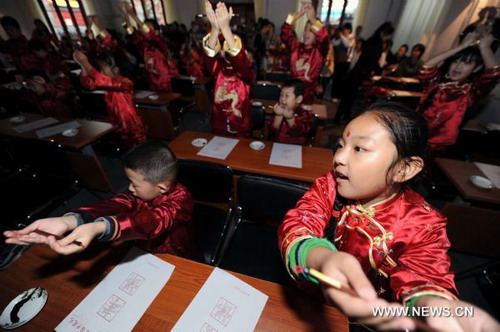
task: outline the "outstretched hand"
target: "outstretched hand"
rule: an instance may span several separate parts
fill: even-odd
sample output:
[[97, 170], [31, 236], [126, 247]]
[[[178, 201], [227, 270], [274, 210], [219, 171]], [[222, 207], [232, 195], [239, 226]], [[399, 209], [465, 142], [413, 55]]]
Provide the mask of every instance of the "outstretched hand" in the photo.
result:
[[53, 237], [49, 238], [47, 243], [51, 249], [60, 254], [64, 255], [68, 255], [83, 251], [89, 245], [92, 240], [103, 233], [105, 229], [105, 226], [103, 222], [94, 222], [92, 223], [84, 224], [80, 226], [75, 229], [67, 236], [59, 240]]
[[218, 23], [219, 26], [221, 30], [228, 29], [230, 29], [230, 23], [229, 25], [232, 15], [233, 17], [233, 11], [231, 6], [228, 10], [225, 4], [221, 2], [220, 1], [217, 5], [216, 11], [215, 11]]
[[56, 236], [60, 236], [76, 227], [76, 218], [73, 216], [67, 216], [63, 217], [39, 219], [21, 230], [15, 231], [5, 231], [3, 235], [7, 238], [5, 242], [12, 244], [28, 245], [35, 244], [48, 244], [49, 239], [51, 238], [55, 239]]
[[211, 3], [208, 1], [206, 1], [205, 6], [207, 18], [209, 21], [211, 25], [211, 28], [212, 32], [216, 31], [216, 32], [220, 30], [216, 14], [212, 7]]

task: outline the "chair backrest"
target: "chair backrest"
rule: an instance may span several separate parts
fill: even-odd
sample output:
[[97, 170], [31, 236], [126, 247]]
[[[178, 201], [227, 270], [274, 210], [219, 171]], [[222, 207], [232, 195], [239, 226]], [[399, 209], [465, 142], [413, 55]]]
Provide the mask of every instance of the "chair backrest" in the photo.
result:
[[275, 179], [248, 175], [244, 175], [238, 181], [238, 209], [241, 219], [249, 219], [253, 221], [261, 221], [265, 223], [280, 224], [288, 210], [294, 208], [297, 202], [305, 193], [308, 189], [307, 187]]
[[281, 72], [270, 72], [265, 75], [266, 80], [268, 80], [274, 82], [286, 82], [290, 77], [289, 73]]
[[317, 114], [311, 113], [312, 119], [311, 128], [307, 136], [308, 145], [312, 146], [315, 140], [317, 132], [319, 122], [319, 118]]
[[170, 112], [163, 112], [142, 107], [137, 108], [138, 113], [142, 118], [147, 129], [147, 136], [152, 138], [168, 140], [175, 138], [176, 133], [173, 122]]
[[275, 100], [275, 101], [279, 100], [280, 95], [281, 91], [281, 87], [279, 85], [266, 83], [259, 83], [252, 85], [251, 92], [251, 98], [258, 99], [271, 100]]
[[173, 92], [181, 93], [184, 96], [189, 97], [194, 96], [194, 86], [193, 81], [191, 78], [185, 77], [172, 77], [171, 79], [171, 83]]
[[178, 160], [178, 171], [177, 180], [182, 184], [188, 188], [194, 200], [211, 203], [223, 203], [231, 205], [233, 198], [233, 170], [228, 166], [220, 164], [202, 161], [192, 160]]
[[263, 107], [261, 106], [253, 106], [252, 104], [251, 108], [252, 112], [252, 130], [262, 129], [264, 127], [265, 123], [265, 112]]
[[88, 91], [82, 91], [78, 94], [79, 98], [79, 102], [83, 109], [86, 116], [92, 118], [103, 118], [108, 116], [107, 106], [105, 100], [105, 93], [99, 93]]

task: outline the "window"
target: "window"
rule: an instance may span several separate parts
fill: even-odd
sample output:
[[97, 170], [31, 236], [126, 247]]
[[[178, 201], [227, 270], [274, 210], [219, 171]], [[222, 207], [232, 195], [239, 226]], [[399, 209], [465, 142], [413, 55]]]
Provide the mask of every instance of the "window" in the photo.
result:
[[58, 36], [69, 35], [73, 39], [77, 39], [85, 34], [87, 28], [86, 27], [85, 11], [81, 0], [38, 0], [42, 11], [44, 12], [45, 17], [49, 19], [51, 27]]
[[[358, 0], [322, 0], [320, 8], [320, 18], [323, 22], [332, 24], [337, 25], [339, 24], [344, 6], [345, 6], [345, 11], [343, 21], [343, 23], [352, 22], [354, 14], [358, 6]], [[330, 16], [327, 15], [330, 8]]]
[[157, 20], [158, 24], [162, 25], [166, 24], [166, 20], [162, 0], [131, 0], [132, 5], [139, 19], [143, 20], [148, 19], [152, 19]]

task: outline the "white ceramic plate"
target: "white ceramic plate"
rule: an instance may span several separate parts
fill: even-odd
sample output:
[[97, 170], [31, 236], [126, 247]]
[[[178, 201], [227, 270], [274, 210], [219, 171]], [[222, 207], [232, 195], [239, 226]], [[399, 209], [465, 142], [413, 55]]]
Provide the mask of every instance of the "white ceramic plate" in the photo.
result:
[[15, 123], [21, 123], [25, 121], [26, 119], [26, 117], [21, 115], [19, 116], [17, 116], [10, 118], [10, 122]]
[[252, 141], [249, 145], [251, 149], [256, 150], [261, 150], [265, 148], [265, 144], [263, 142], [259, 141]]
[[484, 177], [475, 175], [473, 175], [469, 178], [472, 183], [478, 187], [485, 189], [492, 189], [493, 187], [493, 183], [488, 179]]
[[77, 128], [73, 128], [75, 129], [69, 129], [62, 132], [62, 135], [66, 137], [73, 137], [77, 135], [79, 131]]
[[194, 146], [197, 147], [202, 147], [206, 145], [208, 141], [204, 138], [197, 138], [195, 139], [190, 143]]
[[13, 329], [23, 325], [30, 321], [33, 318], [41, 311], [47, 301], [48, 295], [47, 290], [37, 287], [25, 291], [12, 300], [3, 311], [0, 317], [0, 326], [5, 329]]
[[252, 102], [252, 106], [259, 107], [261, 107], [263, 105], [262, 102]]
[[157, 95], [151, 95], [147, 97], [151, 100], [156, 100], [160, 97]]

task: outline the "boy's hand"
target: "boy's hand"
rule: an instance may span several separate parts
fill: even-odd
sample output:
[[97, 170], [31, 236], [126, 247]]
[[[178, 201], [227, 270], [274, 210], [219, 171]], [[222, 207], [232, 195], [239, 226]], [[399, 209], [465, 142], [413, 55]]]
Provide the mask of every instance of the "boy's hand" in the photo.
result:
[[311, 2], [309, 1], [302, 1], [302, 5], [301, 9], [297, 15], [297, 18], [299, 18], [303, 16], [308, 10], [311, 5]]
[[218, 24], [221, 30], [227, 29], [231, 29], [229, 24], [232, 16], [233, 16], [233, 12], [232, 7], [229, 8], [229, 12], [225, 4], [221, 2], [217, 3], [216, 14]]
[[211, 25], [212, 34], [213, 33], [218, 32], [220, 28], [219, 27], [219, 26], [216, 14], [213, 9], [211, 3], [208, 1], [206, 1], [205, 5], [207, 17]]
[[285, 108], [283, 112], [283, 117], [286, 119], [290, 119], [294, 118], [294, 111], [287, 108]]
[[283, 116], [285, 109], [285, 107], [279, 103], [276, 103], [274, 106], [274, 114], [279, 116]]
[[493, 35], [490, 33], [485, 33], [487, 34], [481, 35], [480, 41], [479, 48], [490, 48], [492, 43], [493, 43], [494, 39]]
[[75, 216], [66, 216], [62, 217], [39, 219], [23, 229], [16, 231], [5, 231], [3, 235], [7, 238], [5, 242], [7, 243], [24, 245], [37, 244], [47, 244], [50, 237], [54, 238], [54, 236], [60, 236], [76, 227], [77, 222]]
[[78, 227], [66, 237], [60, 240], [57, 240], [53, 237], [49, 237], [47, 245], [49, 245], [51, 249], [60, 254], [67, 255], [83, 251], [90, 243], [93, 239], [102, 234], [105, 230], [105, 224], [102, 222], [95, 222], [91, 223], [85, 224]]
[[475, 32], [471, 32], [465, 36], [460, 46], [464, 48], [475, 45], [479, 40], [479, 34]]

